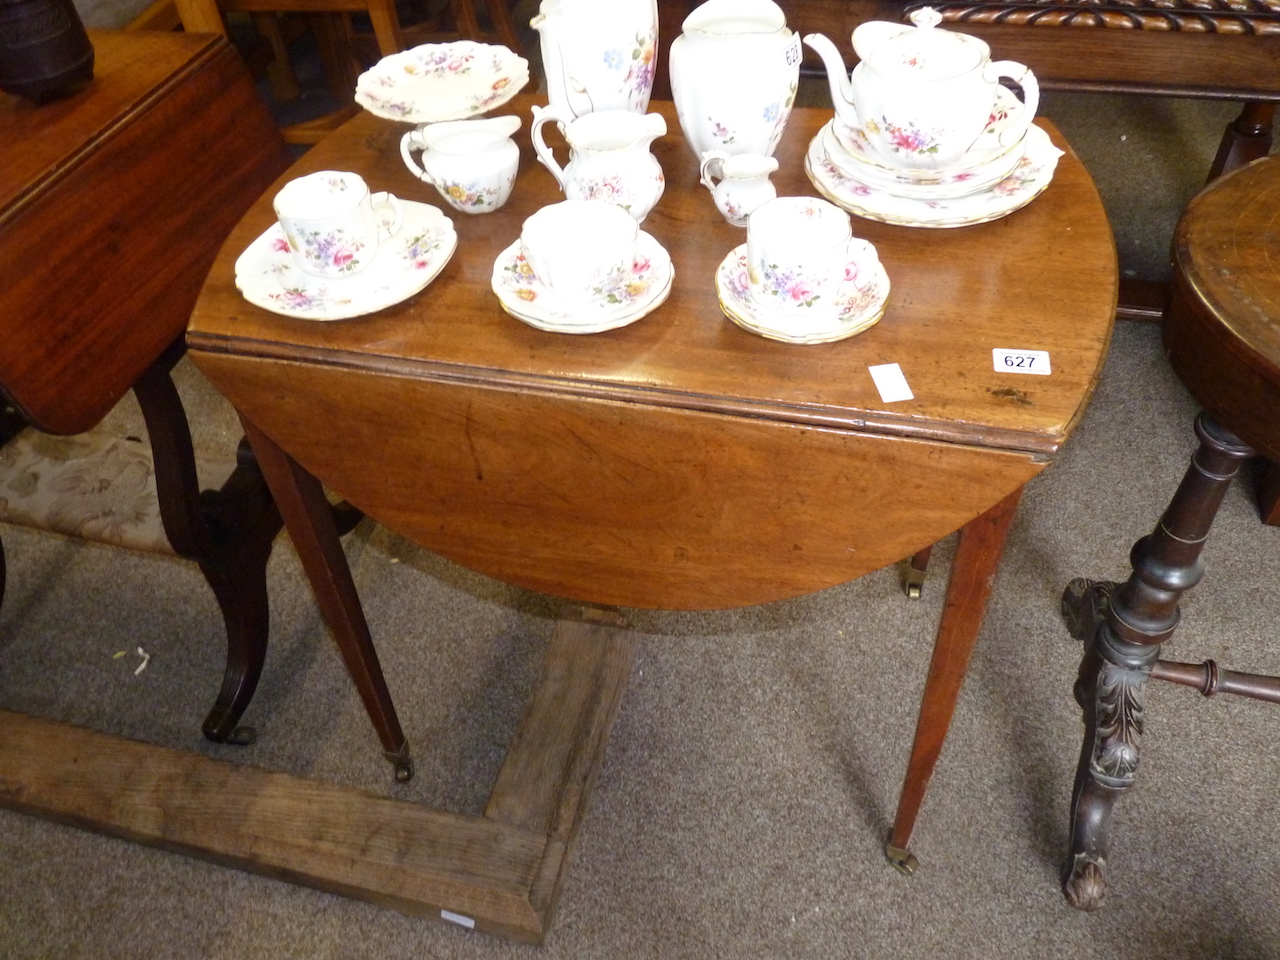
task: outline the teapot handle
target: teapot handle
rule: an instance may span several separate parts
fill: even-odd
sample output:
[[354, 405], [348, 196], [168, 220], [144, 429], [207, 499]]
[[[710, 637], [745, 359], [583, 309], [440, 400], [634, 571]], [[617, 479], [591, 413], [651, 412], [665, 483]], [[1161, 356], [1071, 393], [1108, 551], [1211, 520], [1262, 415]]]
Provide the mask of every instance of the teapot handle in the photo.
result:
[[555, 106], [541, 107], [536, 105], [532, 108], [533, 119], [530, 130], [532, 144], [538, 159], [551, 173], [563, 191], [566, 179], [564, 170], [555, 159], [553, 154], [543, 138], [542, 129], [546, 122], [555, 121], [563, 133], [567, 124], [575, 118], [570, 113], [560, 111]]
[[1002, 132], [999, 141], [1002, 146], [1011, 146], [1021, 140], [1036, 115], [1039, 101], [1039, 91], [1038, 82], [1033, 72], [1026, 66], [1018, 62], [1006, 60], [991, 62], [988, 67], [989, 74], [996, 78], [1004, 77], [1013, 81], [1021, 87], [1023, 92], [1024, 107], [1020, 121]]
[[[723, 151], [709, 150], [702, 153], [699, 171], [700, 181], [713, 195], [717, 183], [715, 179], [716, 175], [711, 169], [712, 164], [719, 162], [722, 166], [724, 161], [728, 160], [730, 155]], [[723, 180], [723, 167], [721, 166], [719, 177]]]

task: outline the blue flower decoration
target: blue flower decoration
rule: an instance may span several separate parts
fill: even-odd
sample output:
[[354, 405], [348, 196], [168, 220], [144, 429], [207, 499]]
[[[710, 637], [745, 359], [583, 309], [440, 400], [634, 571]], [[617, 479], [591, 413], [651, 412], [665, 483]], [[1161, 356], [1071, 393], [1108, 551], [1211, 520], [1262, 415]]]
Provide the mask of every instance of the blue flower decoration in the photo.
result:
[[618, 50], [609, 50], [604, 53], [604, 59], [605, 65], [611, 69], [621, 69], [624, 63], [622, 53]]
[[766, 121], [771, 123], [776, 121], [779, 116], [779, 106], [777, 103], [773, 103], [765, 108], [763, 116]]

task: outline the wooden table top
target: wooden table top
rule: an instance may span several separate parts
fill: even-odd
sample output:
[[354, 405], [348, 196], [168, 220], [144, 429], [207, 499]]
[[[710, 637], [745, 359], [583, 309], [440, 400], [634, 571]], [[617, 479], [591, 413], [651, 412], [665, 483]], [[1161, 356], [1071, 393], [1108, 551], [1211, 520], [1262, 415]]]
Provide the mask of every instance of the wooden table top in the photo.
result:
[[[1047, 123], [1054, 140], [1067, 151], [1048, 190], [1025, 209], [993, 223], [948, 230], [902, 228], [854, 218], [854, 231], [875, 243], [894, 288], [883, 320], [866, 333], [834, 344], [797, 346], [769, 341], [735, 327], [719, 309], [713, 279], [716, 266], [746, 235], [717, 215], [669, 103], [653, 104], [667, 119], [669, 133], [653, 145], [668, 180], [664, 195], [642, 226], [669, 250], [676, 270], [671, 296], [655, 313], [628, 327], [598, 335], [572, 336], [536, 331], [503, 312], [489, 282], [496, 254], [518, 238], [522, 221], [542, 205], [562, 198], [551, 177], [533, 158], [527, 137], [532, 97], [521, 96], [507, 110], [522, 116], [520, 171], [512, 199], [498, 212], [477, 217], [456, 213], [404, 168], [397, 145], [407, 126], [363, 114], [309, 152], [282, 180], [316, 169], [357, 169], [372, 187], [445, 208], [458, 230], [459, 248], [440, 276], [418, 296], [372, 316], [325, 324], [278, 316], [246, 303], [234, 287], [234, 259], [274, 218], [269, 189], [229, 237], [216, 262], [190, 321], [188, 344], [205, 353], [294, 360], [435, 381], [503, 385], [537, 393], [623, 400], [899, 436], [930, 438], [1051, 457], [1081, 414], [1106, 354], [1117, 293], [1117, 270], [1111, 233], [1098, 195], [1084, 168]], [[777, 154], [782, 168], [772, 177], [780, 194], [817, 195], [802, 169], [803, 153], [830, 110], [796, 109]], [[992, 348], [1047, 350], [1054, 368], [1051, 376], [1010, 375], [993, 369]], [[867, 370], [872, 364], [899, 363], [916, 399], [884, 404]]]
[[1174, 243], [1174, 261], [1207, 309], [1211, 311], [1227, 333], [1270, 369], [1273, 381], [1280, 386], [1280, 288], [1280, 158], [1268, 156], [1214, 182], [1191, 201], [1180, 220]]
[[237, 53], [222, 37], [159, 32], [94, 30], [95, 77], [75, 95], [40, 106], [0, 93], [0, 311], [0, 388], [31, 424], [51, 433], [78, 433], [92, 428], [180, 335], [217, 246], [268, 177], [287, 165], [285, 148]]
[[1175, 230], [1173, 296], [1162, 330], [1170, 365], [1197, 401], [1228, 429], [1273, 461], [1280, 461], [1280, 297], [1280, 158], [1267, 156], [1214, 181], [1187, 205]]

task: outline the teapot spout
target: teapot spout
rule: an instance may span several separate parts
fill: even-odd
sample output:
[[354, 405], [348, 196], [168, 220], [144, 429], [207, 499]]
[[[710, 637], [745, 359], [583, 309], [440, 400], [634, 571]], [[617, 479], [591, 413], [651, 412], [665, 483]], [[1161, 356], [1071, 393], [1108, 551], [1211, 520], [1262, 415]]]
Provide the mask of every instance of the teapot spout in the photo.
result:
[[841, 54], [833, 42], [823, 34], [814, 33], [803, 36], [803, 42], [817, 53], [822, 60], [827, 74], [834, 108], [837, 115], [843, 122], [855, 128], [861, 126], [853, 101], [853, 89], [850, 77], [846, 70]]

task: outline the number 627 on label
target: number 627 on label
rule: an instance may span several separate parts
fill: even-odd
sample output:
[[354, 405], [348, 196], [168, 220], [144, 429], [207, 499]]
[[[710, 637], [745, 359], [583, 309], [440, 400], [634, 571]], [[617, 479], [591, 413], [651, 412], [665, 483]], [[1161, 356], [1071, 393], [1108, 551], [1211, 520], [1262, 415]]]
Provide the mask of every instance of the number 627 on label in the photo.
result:
[[1051, 371], [1050, 357], [1047, 351], [993, 348], [993, 365], [996, 372], [1041, 375], [1049, 375]]

